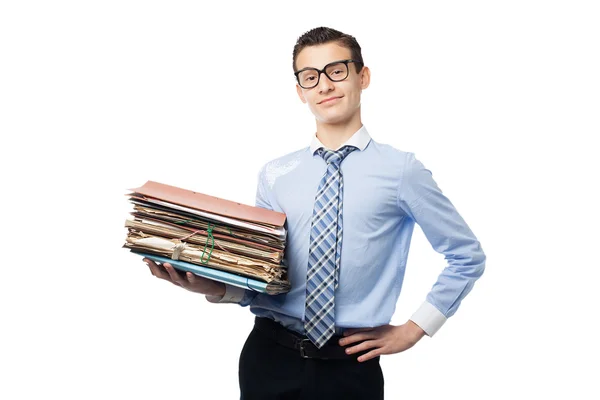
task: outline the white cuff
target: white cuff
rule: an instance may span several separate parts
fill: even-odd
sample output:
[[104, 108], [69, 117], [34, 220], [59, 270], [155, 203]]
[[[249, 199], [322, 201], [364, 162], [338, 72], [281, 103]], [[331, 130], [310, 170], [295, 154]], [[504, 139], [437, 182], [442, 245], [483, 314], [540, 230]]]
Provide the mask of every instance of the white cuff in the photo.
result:
[[447, 319], [438, 309], [429, 303], [430, 302], [425, 301], [416, 312], [412, 315], [410, 319], [425, 331], [428, 336], [432, 337], [441, 327], [445, 323]]
[[238, 303], [242, 300], [245, 293], [245, 289], [238, 287], [233, 285], [225, 284], [226, 290], [225, 294], [221, 297], [217, 296], [206, 296], [207, 300], [212, 303]]

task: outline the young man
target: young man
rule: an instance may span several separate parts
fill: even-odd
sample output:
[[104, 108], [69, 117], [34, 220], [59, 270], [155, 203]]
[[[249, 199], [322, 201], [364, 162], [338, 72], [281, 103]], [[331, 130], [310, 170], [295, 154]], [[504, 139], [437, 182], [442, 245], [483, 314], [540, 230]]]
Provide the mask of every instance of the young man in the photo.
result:
[[[414, 155], [377, 142], [371, 138], [361, 120], [360, 106], [361, 92], [369, 86], [370, 72], [363, 62], [360, 47], [355, 38], [332, 29], [321, 27], [307, 32], [298, 39], [292, 55], [299, 99], [308, 106], [316, 120], [316, 132], [309, 146], [267, 163], [260, 171], [255, 205], [286, 213], [288, 234], [285, 258], [292, 290], [284, 295], [270, 296], [211, 281], [188, 274], [182, 277], [168, 263], [161, 267], [149, 262], [153, 274], [191, 290], [206, 294], [210, 302], [247, 305], [256, 316], [255, 324], [240, 355], [239, 376], [242, 399], [383, 399], [384, 380], [379, 361], [381, 355], [398, 353], [412, 347], [425, 335], [432, 336], [455, 311], [483, 272], [486, 258], [478, 240], [432, 178], [432, 174]], [[445, 255], [448, 263], [422, 305], [404, 325], [389, 326], [401, 290], [414, 223], [419, 224], [435, 250]]]

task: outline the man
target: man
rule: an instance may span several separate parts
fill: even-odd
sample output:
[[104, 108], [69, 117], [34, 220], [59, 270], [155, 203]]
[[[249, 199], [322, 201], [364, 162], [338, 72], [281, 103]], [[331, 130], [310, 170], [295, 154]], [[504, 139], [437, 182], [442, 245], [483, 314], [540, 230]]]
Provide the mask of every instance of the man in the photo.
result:
[[[355, 38], [332, 29], [321, 27], [307, 32], [298, 39], [292, 55], [299, 99], [308, 106], [316, 120], [316, 131], [310, 146], [267, 163], [260, 171], [255, 205], [286, 213], [288, 234], [285, 259], [292, 288], [288, 294], [271, 296], [207, 280], [190, 274], [183, 278], [168, 263], [161, 267], [149, 262], [153, 274], [191, 290], [206, 294], [208, 301], [218, 303], [238, 303], [249, 308], [256, 316], [256, 321], [240, 355], [239, 376], [242, 399], [383, 399], [384, 380], [379, 362], [381, 354], [394, 354], [413, 347], [424, 335], [432, 336], [455, 311], [483, 272], [486, 258], [478, 240], [432, 178], [432, 174], [414, 155], [377, 142], [371, 138], [361, 120], [360, 105], [361, 92], [370, 85], [370, 69], [364, 65], [360, 47]], [[436, 251], [445, 255], [448, 263], [422, 305], [404, 325], [389, 325], [402, 286], [410, 242], [415, 222], [419, 225]]]

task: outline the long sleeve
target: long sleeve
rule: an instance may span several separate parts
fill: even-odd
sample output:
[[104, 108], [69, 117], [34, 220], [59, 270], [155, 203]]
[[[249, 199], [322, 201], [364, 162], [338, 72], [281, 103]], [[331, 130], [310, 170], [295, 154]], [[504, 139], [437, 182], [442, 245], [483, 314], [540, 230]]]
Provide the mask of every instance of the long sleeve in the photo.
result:
[[[237, 303], [242, 306], [248, 306], [252, 301], [258, 292], [238, 287], [233, 285], [225, 284], [226, 292], [223, 297], [215, 296], [206, 296], [207, 300], [212, 303]], [[273, 209], [268, 201], [268, 197], [264, 179], [265, 179], [264, 174], [265, 167], [263, 166], [258, 175], [258, 181], [256, 195], [255, 206], [272, 210]]]
[[398, 192], [398, 206], [419, 225], [435, 251], [444, 255], [448, 263], [426, 297], [425, 301], [410, 319], [422, 328], [431, 337], [457, 310], [461, 302], [472, 289], [476, 280], [484, 273], [486, 257], [478, 240], [450, 201], [442, 192], [434, 180], [431, 172], [415, 157], [414, 153], [408, 153], [406, 163]]

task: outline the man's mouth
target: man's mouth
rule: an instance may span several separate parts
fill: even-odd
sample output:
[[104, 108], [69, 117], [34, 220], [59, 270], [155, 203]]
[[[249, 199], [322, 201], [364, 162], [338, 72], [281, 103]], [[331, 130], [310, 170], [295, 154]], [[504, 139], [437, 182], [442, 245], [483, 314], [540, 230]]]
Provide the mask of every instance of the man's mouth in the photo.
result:
[[323, 100], [317, 104], [329, 103], [327, 102], [329, 102], [337, 100], [335, 99], [339, 99], [343, 96], [338, 96], [334, 97], [328, 98], [324, 100]]

